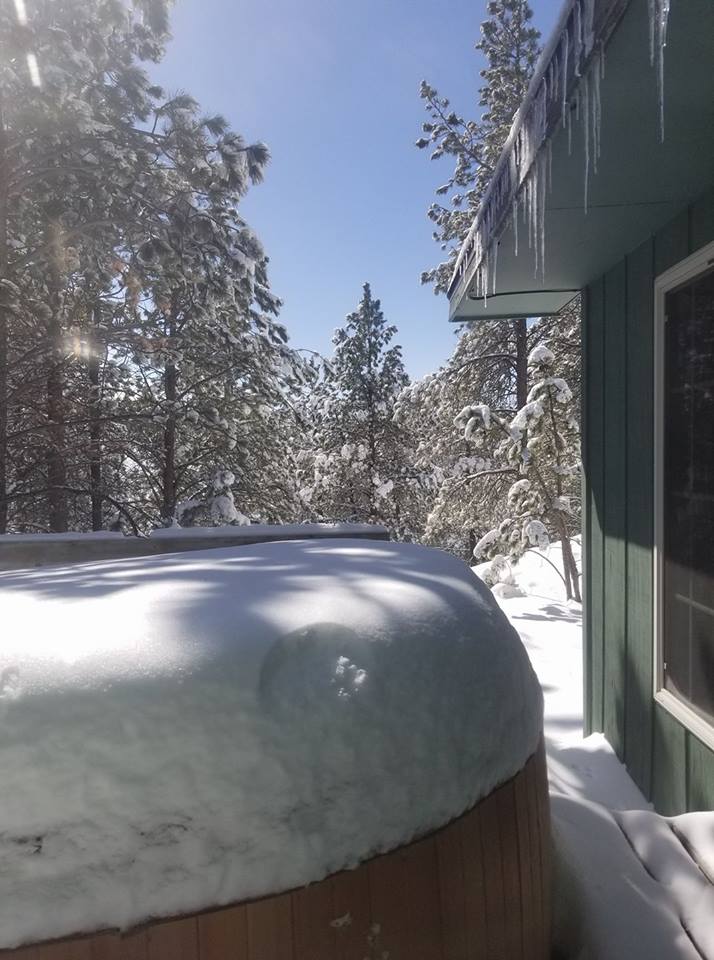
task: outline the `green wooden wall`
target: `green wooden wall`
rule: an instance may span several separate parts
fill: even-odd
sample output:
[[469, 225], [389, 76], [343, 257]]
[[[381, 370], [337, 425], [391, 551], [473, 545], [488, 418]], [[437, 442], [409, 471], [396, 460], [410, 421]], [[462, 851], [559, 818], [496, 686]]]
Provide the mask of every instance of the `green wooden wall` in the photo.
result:
[[714, 754], [653, 700], [653, 329], [654, 277], [714, 239], [714, 189], [701, 198], [586, 289], [583, 327], [584, 409], [583, 437], [584, 493], [585, 676], [586, 732], [603, 731], [638, 785], [661, 813], [670, 814], [714, 807]]

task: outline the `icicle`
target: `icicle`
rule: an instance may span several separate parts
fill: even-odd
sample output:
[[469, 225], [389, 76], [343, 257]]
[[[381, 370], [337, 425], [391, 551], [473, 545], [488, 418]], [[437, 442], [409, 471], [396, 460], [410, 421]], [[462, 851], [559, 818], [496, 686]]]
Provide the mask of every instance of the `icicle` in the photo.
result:
[[539, 196], [539, 206], [538, 237], [540, 249], [540, 260], [541, 276], [543, 283], [545, 280], [545, 209], [546, 189], [547, 157], [540, 154], [537, 173], [539, 184], [538, 190]]
[[518, 210], [519, 204], [518, 199], [518, 195], [515, 195], [513, 201], [513, 209], [512, 214], [514, 233], [514, 256], [518, 257]]
[[583, 93], [583, 120], [584, 142], [584, 211], [586, 215], [588, 211], [588, 196], [590, 157], [590, 113], [591, 105], [590, 100], [589, 77], [586, 73], [583, 79], [582, 85]]
[[498, 247], [499, 245], [498, 240], [494, 240], [493, 245], [492, 281], [491, 284], [492, 296], [495, 296], [496, 292], [497, 274], [498, 252]]
[[670, 10], [670, 0], [660, 0], [661, 4], [660, 17], [660, 41], [662, 47], [666, 46], [667, 40], [668, 19]]
[[540, 243], [539, 232], [540, 213], [539, 178], [539, 170], [540, 164], [538, 158], [532, 171], [533, 191], [534, 198], [533, 221], [533, 228], [534, 264], [534, 278], [538, 276], [539, 264]]
[[605, 79], [605, 48], [604, 41], [601, 41], [600, 48], [600, 73], [601, 79]]
[[600, 80], [601, 76], [600, 55], [598, 52], [594, 61], [593, 69], [593, 172], [597, 174], [598, 164], [601, 148], [601, 128], [602, 118], [601, 99]]
[[[568, 144], [568, 155], [570, 156], [572, 153], [572, 120], [571, 111], [568, 111], [567, 118]], [[578, 98], [576, 92], [576, 105]]]
[[517, 145], [518, 141], [516, 138], [516, 142], [509, 158], [509, 171], [510, 181], [509, 196], [513, 196], [518, 186], [518, 174], [517, 151]]
[[538, 203], [537, 178], [535, 173], [536, 165], [531, 168], [530, 176], [532, 203], [532, 220], [531, 224], [532, 238], [532, 247], [534, 251], [536, 267], [537, 271], [538, 257], [537, 233], [538, 211]]
[[584, 56], [588, 57], [593, 48], [594, 40], [593, 24], [594, 18], [594, 0], [585, 0], [584, 20], [583, 24], [584, 42]]
[[531, 209], [530, 232], [531, 237], [530, 246], [533, 252], [533, 276], [538, 277], [538, 228], [537, 224], [538, 216], [538, 200], [536, 170], [535, 166], [532, 167], [528, 178], [531, 194]]
[[582, 53], [582, 21], [581, 0], [577, 0], [574, 9], [574, 65], [575, 77], [581, 77], [580, 64]]
[[659, 31], [658, 44], [658, 93], [660, 128], [660, 139], [663, 143], [665, 134], [664, 125], [664, 49], [666, 45], [668, 20], [670, 4], [670, 0], [657, 0], [660, 5], [658, 20]]
[[664, 49], [666, 45], [668, 21], [670, 9], [670, 0], [649, 0], [648, 4], [649, 22], [650, 60], [652, 64], [656, 63], [658, 98], [660, 135], [660, 140], [664, 142]]
[[552, 139], [549, 139], [547, 145], [547, 173], [548, 193], [552, 192]]
[[567, 81], [569, 36], [566, 23], [566, 27], [563, 34], [563, 46], [564, 48], [562, 64], [562, 80], [561, 84], [562, 88], [561, 92], [562, 96], [562, 123], [564, 127], [566, 123], [567, 97]]
[[529, 172], [527, 181], [529, 202], [528, 207], [528, 222], [529, 244], [529, 249], [533, 249], [534, 245], [535, 232], [534, 228], [535, 222], [535, 202], [532, 169]]

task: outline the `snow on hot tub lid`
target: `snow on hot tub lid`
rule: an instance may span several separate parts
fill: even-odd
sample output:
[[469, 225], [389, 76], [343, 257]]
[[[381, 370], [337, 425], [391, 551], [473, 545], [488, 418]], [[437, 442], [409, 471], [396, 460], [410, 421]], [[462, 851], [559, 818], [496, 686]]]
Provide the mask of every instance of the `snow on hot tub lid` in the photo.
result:
[[518, 637], [486, 588], [463, 563], [440, 551], [407, 544], [334, 540], [273, 543], [0, 574], [3, 632], [0, 665], [0, 947], [187, 912], [280, 891], [316, 880], [450, 821], [523, 767], [541, 735], [541, 692]]

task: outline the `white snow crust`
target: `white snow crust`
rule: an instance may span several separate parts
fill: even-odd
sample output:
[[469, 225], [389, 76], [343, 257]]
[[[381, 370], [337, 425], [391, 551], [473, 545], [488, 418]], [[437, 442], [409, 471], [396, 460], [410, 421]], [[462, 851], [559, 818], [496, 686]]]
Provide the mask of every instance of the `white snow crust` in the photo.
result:
[[3, 639], [0, 656], [0, 948], [107, 927], [125, 928], [153, 917], [178, 914], [299, 886], [403, 843], [455, 817], [520, 769], [536, 748], [542, 721], [542, 695], [522, 644], [486, 587], [459, 561], [439, 551], [405, 544], [351, 540], [312, 540], [254, 545], [0, 574]]

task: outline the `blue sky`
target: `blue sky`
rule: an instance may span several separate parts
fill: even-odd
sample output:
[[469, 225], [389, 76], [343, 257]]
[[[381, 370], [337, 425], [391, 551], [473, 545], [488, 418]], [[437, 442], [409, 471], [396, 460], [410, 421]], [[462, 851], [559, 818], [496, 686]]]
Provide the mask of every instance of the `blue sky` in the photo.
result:
[[[427, 79], [463, 113], [474, 115], [481, 60], [473, 48], [485, 10], [486, 0], [177, 0], [172, 16], [173, 38], [156, 78], [171, 92], [182, 88], [198, 99], [205, 111], [222, 113], [247, 140], [264, 140], [273, 154], [264, 183], [250, 192], [243, 205], [243, 214], [260, 237], [269, 256], [272, 288], [284, 301], [282, 316], [294, 346], [330, 354], [332, 333], [358, 301], [363, 281], [368, 280], [388, 319], [398, 327], [408, 372], [416, 378], [437, 367], [452, 351], [455, 336], [447, 321], [447, 301], [419, 283], [420, 271], [436, 262], [439, 255], [425, 211], [448, 170], [414, 147], [425, 113], [418, 95], [420, 79]], [[546, 35], [556, 19], [560, 0], [532, 0], [536, 24]]]

